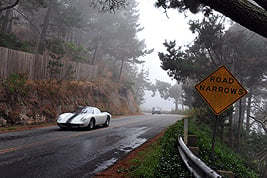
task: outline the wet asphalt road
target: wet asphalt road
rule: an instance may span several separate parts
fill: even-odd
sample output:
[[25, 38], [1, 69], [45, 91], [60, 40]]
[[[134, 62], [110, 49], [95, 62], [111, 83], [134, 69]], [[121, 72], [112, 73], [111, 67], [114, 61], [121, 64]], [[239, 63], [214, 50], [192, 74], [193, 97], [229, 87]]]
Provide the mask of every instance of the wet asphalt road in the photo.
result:
[[142, 115], [112, 119], [109, 127], [105, 128], [100, 127], [90, 131], [86, 130], [61, 130], [56, 126], [25, 131], [6, 133], [0, 134], [0, 178], [18, 178], [22, 177], [29, 178], [38, 178], [69, 177], [73, 178], [80, 177], [91, 177], [96, 173], [103, 171], [129, 152], [151, 138], [159, 134], [169, 126], [175, 123], [182, 116], [165, 114], [157, 115], [146, 114]]

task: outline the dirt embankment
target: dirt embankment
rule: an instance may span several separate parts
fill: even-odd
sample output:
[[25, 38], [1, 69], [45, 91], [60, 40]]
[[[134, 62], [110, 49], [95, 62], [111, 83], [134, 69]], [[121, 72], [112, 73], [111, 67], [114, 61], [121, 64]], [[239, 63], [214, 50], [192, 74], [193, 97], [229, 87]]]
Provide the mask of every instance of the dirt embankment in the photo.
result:
[[59, 83], [56, 81], [27, 81], [24, 76], [18, 76], [17, 78], [11, 79], [0, 83], [0, 127], [4, 127], [12, 125], [20, 125], [53, 122], [59, 113], [72, 111], [76, 106], [83, 105], [95, 106], [101, 109], [101, 110], [110, 112], [113, 116], [118, 115], [125, 115], [139, 112], [139, 108], [131, 92], [119, 84], [108, 79], [99, 78], [93, 82], [83, 81], [68, 81]]

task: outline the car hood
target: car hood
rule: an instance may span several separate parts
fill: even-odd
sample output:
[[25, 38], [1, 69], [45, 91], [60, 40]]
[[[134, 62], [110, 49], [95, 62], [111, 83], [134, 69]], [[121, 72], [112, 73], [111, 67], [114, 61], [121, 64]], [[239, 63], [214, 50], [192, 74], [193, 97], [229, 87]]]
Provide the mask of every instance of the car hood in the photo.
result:
[[74, 122], [81, 121], [79, 120], [85, 116], [85, 114], [69, 113], [66, 113], [59, 115], [57, 122], [64, 123], [70, 122]]

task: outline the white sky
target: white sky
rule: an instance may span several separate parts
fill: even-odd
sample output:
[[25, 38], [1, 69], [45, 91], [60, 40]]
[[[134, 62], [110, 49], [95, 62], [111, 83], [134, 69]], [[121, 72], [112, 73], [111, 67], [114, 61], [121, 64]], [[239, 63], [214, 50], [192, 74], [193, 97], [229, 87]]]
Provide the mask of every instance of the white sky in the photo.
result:
[[[165, 40], [170, 41], [176, 40], [176, 45], [185, 45], [193, 42], [194, 36], [189, 29], [188, 22], [189, 18], [185, 19], [184, 14], [180, 14], [178, 11], [172, 10], [168, 10], [168, 18], [163, 9], [159, 9], [154, 7], [155, 0], [136, 0], [139, 4], [139, 8], [140, 18], [139, 23], [144, 27], [143, 31], [139, 32], [138, 36], [146, 41], [147, 49], [154, 48], [154, 52], [142, 58], [145, 62], [144, 68], [149, 70], [150, 78], [151, 82], [155, 84], [155, 79], [166, 82], [172, 83], [172, 86], [176, 82], [170, 78], [167, 74], [160, 66], [160, 61], [158, 56], [158, 52], [166, 52], [165, 48], [163, 44]], [[174, 105], [172, 101], [166, 101], [160, 98], [158, 94], [156, 97], [151, 97], [152, 92], [146, 92], [145, 98], [146, 102], [141, 105], [141, 108], [151, 110], [152, 107], [159, 106], [164, 110], [169, 110], [174, 109]]]

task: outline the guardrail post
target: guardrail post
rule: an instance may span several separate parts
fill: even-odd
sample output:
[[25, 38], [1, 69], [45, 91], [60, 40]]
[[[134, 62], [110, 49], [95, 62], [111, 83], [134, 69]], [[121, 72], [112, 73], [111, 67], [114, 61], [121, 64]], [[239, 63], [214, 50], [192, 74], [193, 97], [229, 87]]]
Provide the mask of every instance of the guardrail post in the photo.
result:
[[194, 154], [194, 155], [199, 156], [199, 149], [200, 148], [196, 147], [189, 146], [190, 151]]
[[197, 145], [197, 136], [195, 135], [188, 135], [188, 145], [194, 147], [198, 146]]
[[232, 171], [228, 171], [218, 170], [217, 171], [219, 174], [228, 178], [235, 178], [235, 176], [233, 172]]
[[197, 146], [197, 136], [195, 135], [188, 135], [188, 146], [189, 148], [192, 152], [194, 154], [197, 156], [199, 155], [199, 148]]
[[182, 119], [184, 120], [184, 141], [187, 146], [188, 143], [188, 119], [186, 118]]

